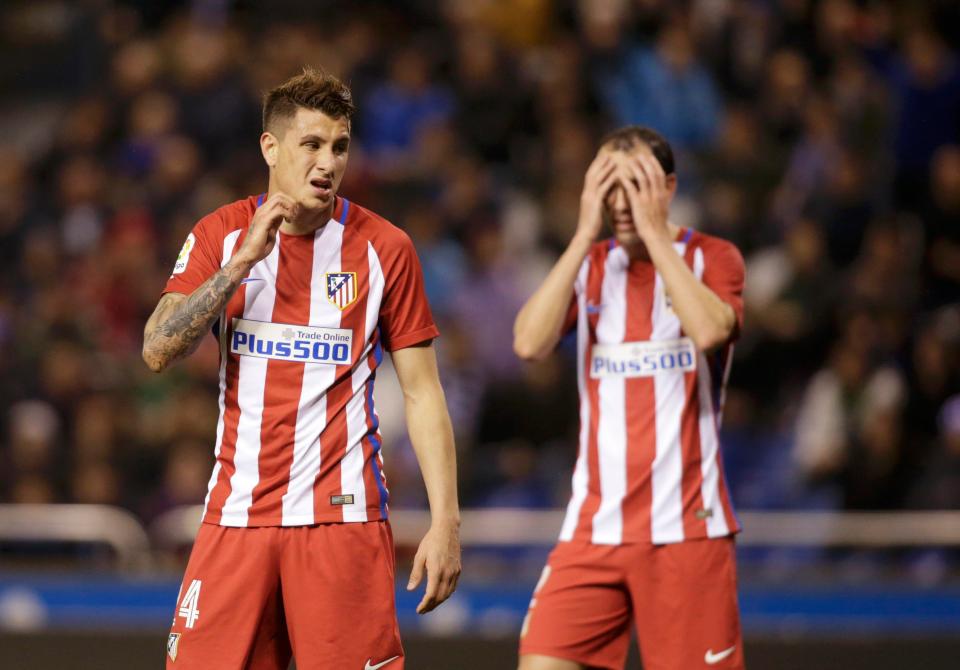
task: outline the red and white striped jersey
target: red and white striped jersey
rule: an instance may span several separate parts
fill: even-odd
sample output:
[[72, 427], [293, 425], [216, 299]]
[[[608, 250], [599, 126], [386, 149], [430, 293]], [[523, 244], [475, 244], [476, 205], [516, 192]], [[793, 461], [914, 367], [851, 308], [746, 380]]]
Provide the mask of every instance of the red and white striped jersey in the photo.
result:
[[[205, 504], [204, 521], [227, 526], [286, 526], [333, 522], [359, 522], [386, 518], [388, 494], [382, 468], [381, 441], [373, 398], [374, 379], [384, 348], [391, 352], [438, 336], [426, 299], [419, 261], [407, 235], [370, 211], [338, 197], [332, 220], [312, 234], [299, 236], [279, 232], [273, 251], [254, 266], [226, 306], [219, 322], [220, 364], [219, 418], [216, 435], [216, 459]], [[254, 213], [264, 199], [262, 195], [226, 205], [198, 222], [187, 240], [164, 292], [191, 293], [230, 259], [242, 243]]]
[[[709, 355], [699, 351], [684, 334], [659, 275], [650, 261], [630, 261], [625, 250], [611, 240], [595, 244], [579, 271], [565, 331], [576, 325], [581, 424], [578, 457], [572, 479], [572, 494], [560, 535], [562, 542], [577, 539], [604, 545], [644, 542], [672, 543], [695, 538], [724, 536], [739, 531], [723, 474], [718, 435], [724, 388], [732, 355], [732, 341]], [[742, 317], [743, 261], [735, 246], [724, 240], [682, 228], [674, 245], [697, 277], [737, 312], [737, 333]]]

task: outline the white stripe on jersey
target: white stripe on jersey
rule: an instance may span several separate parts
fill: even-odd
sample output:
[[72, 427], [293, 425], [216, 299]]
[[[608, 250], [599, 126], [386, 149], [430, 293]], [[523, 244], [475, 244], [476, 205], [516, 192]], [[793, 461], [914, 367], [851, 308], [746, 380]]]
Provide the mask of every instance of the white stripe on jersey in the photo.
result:
[[[227, 526], [247, 526], [248, 511], [252, 501], [252, 493], [259, 480], [259, 454], [261, 446], [261, 429], [268, 359], [252, 356], [241, 356], [239, 362], [238, 389], [237, 400], [240, 411], [237, 428], [237, 443], [234, 456], [235, 471], [230, 480], [230, 492], [223, 506], [221, 524]], [[278, 234], [275, 245], [268, 256], [252, 267], [248, 278], [264, 280], [246, 283], [243, 318], [260, 321], [271, 321], [276, 295], [275, 290], [281, 239]]]
[[[227, 336], [229, 328], [225, 322], [225, 310], [220, 313], [219, 338], [220, 357], [219, 380], [219, 414], [216, 432], [215, 451], [215, 461], [204, 502], [204, 518], [206, 516], [210, 495], [217, 481], [221, 467], [219, 460], [224, 430], [226, 379], [226, 365], [228, 357], [227, 348]], [[221, 268], [225, 266], [231, 258], [241, 230], [237, 229], [226, 235], [223, 241]]]
[[[316, 388], [329, 388], [335, 380], [336, 365], [303, 365], [304, 369], [294, 437], [294, 449], [288, 487], [282, 498], [282, 526], [315, 523], [314, 486], [321, 467], [320, 435], [326, 425], [327, 393], [316, 395]], [[310, 325], [322, 324], [329, 327], [339, 327], [342, 312], [327, 299], [326, 272], [339, 272], [343, 230], [343, 226], [332, 220], [314, 234], [313, 259], [311, 280]]]
[[[367, 512], [366, 489], [363, 470], [365, 463], [362, 438], [368, 432], [366, 404], [366, 394], [361, 391], [372, 373], [366, 361], [373, 347], [369, 343], [360, 356], [351, 379], [353, 394], [346, 406], [347, 442], [348, 447], [341, 464], [341, 493], [354, 495], [353, 503], [343, 506], [344, 522], [368, 520]], [[377, 325], [384, 283], [381, 265], [371, 243], [368, 242], [369, 290], [366, 306], [364, 341], [370, 343], [373, 332]]]
[[[379, 328], [379, 307], [382, 303], [384, 289], [386, 282], [379, 258], [372, 243], [368, 243], [369, 274], [368, 285], [370, 291], [367, 304], [366, 329], [367, 339], [371, 338], [375, 329]], [[383, 452], [382, 444], [376, 455], [379, 474], [378, 489], [380, 485], [389, 498], [389, 490], [386, 484], [385, 471], [383, 465]], [[375, 405], [372, 401], [369, 408], [371, 420], [379, 427], [379, 417], [376, 411]], [[382, 342], [378, 339], [382, 357]], [[375, 310], [373, 304], [378, 305]]]
[[587, 283], [591, 264], [589, 257], [582, 264], [575, 285], [578, 308], [577, 333], [577, 380], [580, 402], [580, 424], [579, 451], [572, 477], [572, 492], [559, 537], [560, 541], [571, 541], [579, 521], [580, 511], [588, 490], [588, 448], [590, 432], [590, 400], [586, 385], [586, 361], [588, 356], [589, 326], [587, 307]]
[[[605, 377], [599, 380], [599, 409], [597, 441], [601, 503], [593, 519], [592, 542], [596, 544], [620, 544], [622, 540], [623, 521], [622, 504], [627, 488], [626, 456], [627, 452], [625, 377]], [[605, 264], [601, 295], [601, 312], [596, 329], [597, 341], [602, 344], [623, 343], [626, 331], [627, 303], [626, 299], [628, 256], [623, 247], [618, 246], [608, 254]]]
[[[684, 537], [682, 485], [683, 463], [681, 432], [682, 414], [686, 400], [685, 391], [685, 371], [679, 370], [660, 371], [654, 378], [656, 453], [652, 466], [651, 541], [656, 544], [681, 541]], [[667, 298], [664, 283], [660, 274], [656, 273], [653, 299], [651, 340], [674, 339], [680, 337], [681, 325], [679, 319], [666, 303]], [[679, 255], [683, 257], [686, 245], [677, 242], [674, 247]]]
[[[719, 457], [718, 418], [714, 413], [711, 389], [711, 376], [707, 356], [699, 351], [697, 368], [699, 404], [699, 428], [701, 451], [701, 471], [702, 475], [701, 494], [704, 509], [711, 512], [706, 521], [708, 537], [721, 537], [730, 534], [719, 493]], [[701, 248], [696, 248], [694, 255], [694, 273], [697, 279], [702, 279], [704, 268], [704, 258]]]
[[369, 345], [361, 355], [360, 361], [352, 373], [352, 385], [354, 393], [348, 401], [345, 408], [345, 416], [347, 431], [347, 449], [341, 461], [340, 475], [342, 495], [353, 495], [353, 503], [342, 505], [343, 522], [367, 521], [366, 500], [366, 489], [363, 477], [364, 458], [362, 437], [367, 431], [365, 401], [363, 392], [358, 393], [357, 389], [369, 375], [369, 368], [365, 360], [371, 349]]

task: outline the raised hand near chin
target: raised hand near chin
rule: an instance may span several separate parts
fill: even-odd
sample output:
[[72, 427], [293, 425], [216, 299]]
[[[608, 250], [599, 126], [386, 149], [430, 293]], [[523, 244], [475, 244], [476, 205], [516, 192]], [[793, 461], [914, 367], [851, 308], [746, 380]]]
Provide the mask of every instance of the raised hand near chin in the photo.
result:
[[237, 259], [253, 265], [270, 254], [276, 242], [277, 231], [284, 220], [290, 221], [295, 218], [299, 210], [299, 205], [289, 196], [278, 191], [272, 195], [256, 210], [244, 241], [236, 255]]

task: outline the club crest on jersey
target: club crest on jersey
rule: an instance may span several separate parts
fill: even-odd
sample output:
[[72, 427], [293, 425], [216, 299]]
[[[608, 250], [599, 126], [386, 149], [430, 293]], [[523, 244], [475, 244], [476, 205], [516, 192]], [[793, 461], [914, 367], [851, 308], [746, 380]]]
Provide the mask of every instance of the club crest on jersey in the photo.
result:
[[341, 272], [339, 273], [326, 273], [326, 288], [328, 300], [342, 311], [354, 302], [357, 298], [357, 281], [355, 272]]
[[167, 653], [171, 660], [172, 661], [176, 661], [178, 653], [178, 648], [181, 635], [180, 633], [170, 633], [167, 642]]

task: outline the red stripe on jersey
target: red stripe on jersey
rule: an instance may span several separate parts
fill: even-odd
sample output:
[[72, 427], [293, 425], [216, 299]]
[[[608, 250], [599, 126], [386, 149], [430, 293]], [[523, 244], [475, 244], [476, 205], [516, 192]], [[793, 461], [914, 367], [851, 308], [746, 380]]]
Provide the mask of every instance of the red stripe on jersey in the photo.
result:
[[[293, 460], [296, 423], [304, 371], [303, 363], [268, 359], [264, 388], [264, 405], [260, 429], [261, 446], [258, 457], [259, 480], [252, 493], [252, 503], [248, 511], [248, 525], [253, 526], [275, 524], [282, 515], [282, 497], [288, 489], [290, 470]], [[287, 235], [281, 232], [277, 241], [279, 248], [277, 275], [275, 283], [276, 296], [271, 319], [274, 323], [289, 324], [309, 324], [310, 316], [311, 275], [296, 270], [313, 265], [314, 235]]]
[[[227, 357], [225, 370], [226, 384], [224, 415], [224, 429], [222, 442], [217, 460], [219, 468], [216, 484], [210, 492], [206, 515], [204, 520], [210, 523], [217, 523], [221, 521], [223, 507], [231, 491], [230, 481], [235, 471], [234, 459], [238, 436], [238, 426], [241, 412], [238, 399], [240, 362], [239, 355], [231, 353], [228, 346], [222, 350], [222, 355]], [[230, 315], [243, 315], [246, 295], [246, 285], [242, 283], [228, 303], [225, 311], [227, 323], [222, 323], [220, 327], [229, 331]], [[245, 235], [242, 232], [234, 248], [239, 248]]]
[[[653, 377], [638, 377], [625, 379], [625, 411], [627, 438], [627, 493], [622, 503], [623, 517], [623, 538], [651, 537], [651, 514], [653, 497], [652, 478], [652, 466], [656, 453], [655, 383]], [[652, 264], [631, 263], [627, 276], [626, 301], [626, 323], [624, 342], [636, 342], [649, 340], [652, 333], [652, 315], [656, 282]]]
[[585, 288], [588, 311], [586, 317], [590, 319], [589, 338], [582, 362], [585, 388], [589, 399], [589, 429], [587, 433], [587, 493], [580, 510], [574, 538], [588, 542], [592, 541], [593, 519], [600, 506], [602, 499], [602, 492], [599, 468], [599, 449], [598, 444], [600, 403], [599, 398], [599, 379], [591, 378], [591, 351], [597, 340], [595, 331], [598, 315], [589, 313], [589, 306], [601, 306], [604, 268], [609, 249], [606, 245], [591, 263]]

